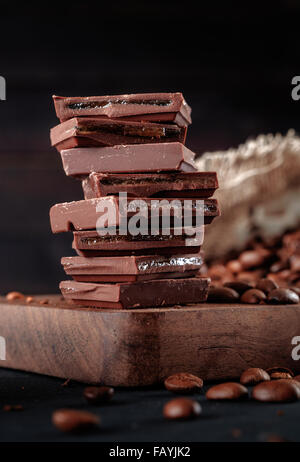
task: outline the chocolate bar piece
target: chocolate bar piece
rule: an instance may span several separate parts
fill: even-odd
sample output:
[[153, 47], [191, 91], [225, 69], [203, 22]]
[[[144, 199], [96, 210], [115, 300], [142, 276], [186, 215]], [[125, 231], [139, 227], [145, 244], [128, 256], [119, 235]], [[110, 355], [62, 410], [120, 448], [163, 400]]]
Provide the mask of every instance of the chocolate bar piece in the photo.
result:
[[86, 276], [95, 275], [99, 276], [108, 275], [117, 275], [121, 276], [126, 275], [140, 276], [157, 274], [160, 275], [175, 272], [184, 274], [188, 271], [198, 271], [203, 264], [203, 259], [202, 255], [187, 255], [165, 257], [156, 255], [144, 256], [130, 256], [122, 257], [116, 256], [108, 258], [92, 258], [88, 259], [81, 257], [64, 257], [60, 260], [67, 275], [75, 276]]
[[118, 256], [147, 256], [155, 254], [163, 256], [167, 256], [176, 255], [180, 256], [184, 255], [188, 252], [190, 254], [199, 254], [202, 246], [185, 246], [184, 242], [182, 246], [175, 247], [171, 246], [147, 248], [137, 248], [135, 249], [129, 248], [126, 250], [82, 250], [74, 248], [74, 240], [72, 246], [75, 251], [77, 255], [86, 258], [91, 258], [106, 257], [115, 256], [117, 251]]
[[206, 301], [210, 278], [189, 278], [187, 279], [168, 279], [127, 283], [103, 284], [79, 282], [75, 281], [62, 281], [60, 284], [61, 291], [65, 299], [77, 304], [89, 306], [94, 306], [102, 308], [111, 308], [124, 309], [154, 307], [189, 304], [202, 302]]
[[[165, 199], [137, 198], [129, 199], [125, 202], [117, 196], [107, 196], [105, 197], [57, 204], [51, 207], [50, 212], [50, 220], [53, 233], [66, 232], [73, 229], [78, 230], [92, 230], [97, 228], [100, 224], [99, 219], [103, 216], [107, 215], [100, 228], [118, 226], [127, 222], [127, 218], [139, 213], [139, 214], [150, 218], [154, 216], [156, 210], [158, 216], [175, 216], [177, 213], [177, 209], [172, 207], [173, 200], [181, 206], [182, 216], [204, 216], [204, 224], [209, 224], [219, 213], [218, 202], [214, 199], [204, 199], [204, 201], [192, 199], [187, 200], [183, 199], [175, 198], [170, 202]], [[141, 200], [146, 207], [145, 211], [140, 208]]]
[[132, 236], [131, 234], [121, 235], [100, 235], [95, 231], [76, 231], [72, 234], [74, 238], [72, 246], [75, 250], [102, 251], [108, 252], [123, 251], [129, 252], [137, 250], [145, 251], [151, 249], [153, 255], [157, 250], [166, 248], [170, 249], [178, 247], [185, 247], [184, 253], [190, 252], [190, 247], [199, 247], [203, 244], [204, 236], [204, 226], [201, 226], [195, 230], [197, 231], [192, 237], [186, 234], [176, 235], [173, 228], [168, 235], [153, 235], [149, 234], [145, 235], [138, 234], [137, 236]]
[[187, 173], [153, 173], [149, 174], [145, 173], [141, 174], [112, 174], [92, 173], [82, 181], [82, 185], [85, 199], [108, 196], [117, 194], [121, 191], [126, 192], [128, 196], [137, 197], [171, 197], [204, 198], [211, 197], [218, 187], [218, 184], [216, 172], [191, 172]]
[[56, 147], [58, 151], [79, 147], [84, 147], [111, 146], [125, 144], [161, 143], [166, 142], [180, 142], [184, 144], [186, 136], [186, 128], [181, 128], [175, 125], [165, 124], [159, 124], [148, 122], [125, 121], [112, 119], [110, 120], [105, 120], [97, 118], [83, 117], [79, 117], [68, 120], [50, 130], [51, 145]]
[[194, 271], [177, 272], [167, 273], [156, 273], [141, 275], [74, 275], [73, 278], [75, 281], [82, 282], [95, 282], [106, 283], [127, 282], [146, 281], [150, 280], [165, 279], [170, 279], [189, 278], [198, 276], [198, 271], [194, 270]]
[[61, 155], [64, 169], [67, 176], [86, 176], [93, 172], [106, 173], [147, 172], [174, 171], [181, 171], [188, 172], [197, 170], [194, 161], [195, 154], [182, 144], [177, 142], [170, 143], [162, 143], [130, 145], [117, 145], [112, 147], [92, 148], [78, 148], [62, 150]]
[[90, 116], [105, 116], [109, 118], [115, 118], [131, 116], [158, 115], [154, 121], [160, 121], [160, 115], [168, 113], [175, 114], [179, 113], [186, 124], [191, 124], [191, 109], [184, 99], [182, 93], [149, 93], [147, 94], [140, 94], [104, 96], [78, 97], [67, 97], [53, 96], [54, 103], [57, 117], [62, 121], [75, 117]]

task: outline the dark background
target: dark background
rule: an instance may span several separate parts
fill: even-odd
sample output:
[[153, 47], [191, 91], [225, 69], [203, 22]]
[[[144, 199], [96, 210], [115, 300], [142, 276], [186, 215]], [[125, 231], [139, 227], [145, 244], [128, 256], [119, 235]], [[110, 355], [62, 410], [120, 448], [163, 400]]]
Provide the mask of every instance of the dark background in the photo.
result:
[[193, 109], [193, 124], [189, 131], [187, 145], [199, 154], [207, 150], [227, 149], [261, 133], [285, 132], [290, 128], [297, 129], [300, 104], [290, 99], [292, 76], [300, 74], [299, 20], [300, 2], [290, 0], [275, 2], [161, 2], [151, 1], [73, 2], [66, 5], [62, 3], [28, 3], [1, 2], [0, 55], [0, 74], [7, 80], [7, 102], [0, 101], [0, 139], [1, 173], [0, 179], [1, 205], [0, 251], [1, 259], [0, 291], [20, 290], [28, 293], [55, 292], [59, 281], [65, 277], [60, 267], [60, 256], [72, 255], [70, 235], [51, 236], [48, 214], [49, 208], [54, 203], [80, 199], [82, 195], [80, 183], [65, 177], [57, 151], [50, 148], [49, 129], [57, 123], [51, 99], [52, 94], [71, 96], [163, 91], [182, 91]]

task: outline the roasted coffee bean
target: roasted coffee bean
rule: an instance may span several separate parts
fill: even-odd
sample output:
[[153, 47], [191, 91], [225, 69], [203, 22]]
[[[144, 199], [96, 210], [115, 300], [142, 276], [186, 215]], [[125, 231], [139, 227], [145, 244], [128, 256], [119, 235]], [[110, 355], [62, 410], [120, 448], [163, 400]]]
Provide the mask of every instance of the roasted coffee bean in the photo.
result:
[[252, 398], [259, 401], [268, 402], [290, 402], [298, 400], [300, 397], [300, 387], [297, 387], [293, 380], [277, 380], [271, 381], [263, 382], [255, 386], [252, 392]]
[[88, 402], [95, 405], [105, 403], [111, 400], [114, 394], [114, 389], [111, 387], [102, 386], [100, 387], [90, 386], [92, 387], [87, 387], [85, 388], [83, 393], [84, 397], [87, 401]]
[[292, 379], [292, 375], [286, 372], [272, 372], [270, 376], [272, 380], [287, 379]]
[[262, 249], [253, 250], [247, 251], [242, 252], [238, 259], [243, 269], [246, 270], [258, 267], [262, 265], [270, 255], [270, 252], [267, 250], [262, 248]]
[[264, 272], [260, 270], [257, 270], [253, 271], [244, 271], [236, 275], [237, 280], [245, 282], [252, 286], [252, 288], [254, 288], [257, 281], [259, 279], [263, 276]]
[[212, 386], [206, 393], [206, 398], [210, 400], [237, 400], [244, 399], [248, 396], [248, 392], [247, 388], [239, 383], [232, 382], [228, 382]]
[[192, 393], [199, 390], [203, 387], [203, 381], [200, 377], [187, 373], [178, 373], [168, 377], [164, 382], [166, 389], [175, 393]]
[[273, 367], [266, 369], [266, 371], [270, 376], [275, 373], [281, 373], [290, 375], [292, 377], [294, 376], [293, 372], [288, 368], [280, 366], [273, 366]]
[[228, 270], [234, 274], [236, 274], [242, 271], [242, 267], [240, 262], [238, 261], [240, 260], [232, 260], [228, 262], [226, 266]]
[[18, 404], [17, 405], [13, 405], [7, 404], [3, 406], [3, 411], [8, 412], [13, 412], [17, 411], [15, 412], [23, 411], [24, 409], [24, 407], [23, 406]]
[[266, 300], [266, 296], [265, 293], [260, 290], [256, 289], [250, 289], [243, 293], [243, 294], [240, 299], [242, 303], [249, 304], [258, 304], [265, 301]]
[[208, 293], [208, 297], [207, 301], [210, 302], [225, 303], [229, 303], [238, 301], [239, 297], [239, 295], [235, 290], [225, 287], [216, 287], [214, 288], [210, 288]]
[[278, 288], [278, 284], [274, 281], [270, 279], [266, 278], [259, 280], [256, 285], [256, 289], [257, 289], [263, 292], [268, 295], [271, 291]]
[[10, 292], [6, 295], [6, 299], [9, 301], [18, 300], [24, 299], [25, 297], [25, 295], [19, 292], [12, 291], [14, 292]]
[[260, 368], [249, 368], [243, 372], [240, 378], [240, 382], [244, 385], [252, 385], [257, 384], [263, 381], [270, 381], [270, 377], [268, 373], [264, 370]]
[[30, 303], [34, 301], [34, 298], [31, 296], [27, 296], [25, 301], [27, 302], [25, 303]]
[[93, 427], [100, 423], [100, 419], [96, 415], [89, 412], [76, 410], [72, 409], [60, 409], [55, 411], [52, 415], [52, 423], [60, 430], [64, 432], [79, 432], [84, 431]]
[[200, 405], [197, 401], [186, 398], [176, 398], [166, 403], [163, 409], [163, 415], [166, 419], [175, 420], [182, 420], [191, 419], [196, 417], [200, 415], [202, 411], [202, 409]]
[[213, 280], [221, 280], [223, 277], [228, 275], [228, 271], [224, 265], [220, 264], [213, 264], [209, 269], [209, 275], [212, 279]]
[[268, 303], [273, 304], [298, 304], [299, 302], [299, 297], [296, 293], [289, 289], [279, 288], [270, 292], [268, 296]]
[[300, 297], [300, 287], [296, 287], [292, 286], [291, 288], [290, 286], [290, 290], [292, 290], [294, 292]]
[[291, 256], [289, 260], [290, 264], [290, 267], [292, 271], [299, 272], [300, 270], [300, 254], [295, 254]]
[[252, 285], [248, 283], [241, 281], [234, 281], [232, 282], [228, 282], [224, 284], [224, 288], [225, 287], [235, 290], [239, 295], [241, 295], [248, 290], [252, 289]]
[[282, 270], [287, 268], [287, 264], [283, 262], [279, 261], [280, 262], [275, 262], [274, 264], [270, 266], [270, 272], [272, 273], [276, 273]]

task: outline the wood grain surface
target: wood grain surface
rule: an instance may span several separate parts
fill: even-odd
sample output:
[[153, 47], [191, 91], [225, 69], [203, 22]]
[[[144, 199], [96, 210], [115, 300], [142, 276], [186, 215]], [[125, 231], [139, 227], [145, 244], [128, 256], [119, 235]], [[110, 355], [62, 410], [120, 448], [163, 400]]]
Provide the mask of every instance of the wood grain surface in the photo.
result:
[[[292, 359], [292, 338], [300, 334], [300, 305], [283, 306], [207, 304], [160, 309], [110, 310], [70, 307], [58, 296], [40, 296], [31, 304], [20, 301], [9, 302], [4, 298], [0, 298], [0, 336], [6, 340], [6, 360], [0, 360], [0, 366], [77, 380], [88, 383], [100, 383], [116, 386], [144, 386], [160, 382], [169, 374], [184, 371], [199, 375], [205, 380], [237, 378], [244, 369], [255, 366], [265, 368], [277, 365], [289, 367], [295, 372], [300, 373], [300, 362]], [[40, 305], [39, 298], [49, 300], [47, 305]]]

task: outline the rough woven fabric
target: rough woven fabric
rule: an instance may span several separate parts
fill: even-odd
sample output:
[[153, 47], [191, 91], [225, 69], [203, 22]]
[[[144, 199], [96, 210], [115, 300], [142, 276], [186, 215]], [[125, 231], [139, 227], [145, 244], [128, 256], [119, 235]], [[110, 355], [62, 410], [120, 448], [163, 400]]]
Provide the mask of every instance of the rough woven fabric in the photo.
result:
[[208, 257], [216, 257], [224, 255], [229, 251], [242, 249], [246, 242], [255, 234], [269, 237], [280, 234], [288, 229], [295, 228], [300, 222], [300, 139], [292, 129], [284, 136], [279, 134], [273, 135], [262, 135], [241, 145], [236, 149], [204, 153], [196, 162], [199, 171], [217, 171], [220, 187], [215, 196], [220, 202], [222, 216], [207, 228], [205, 239], [205, 249]]

